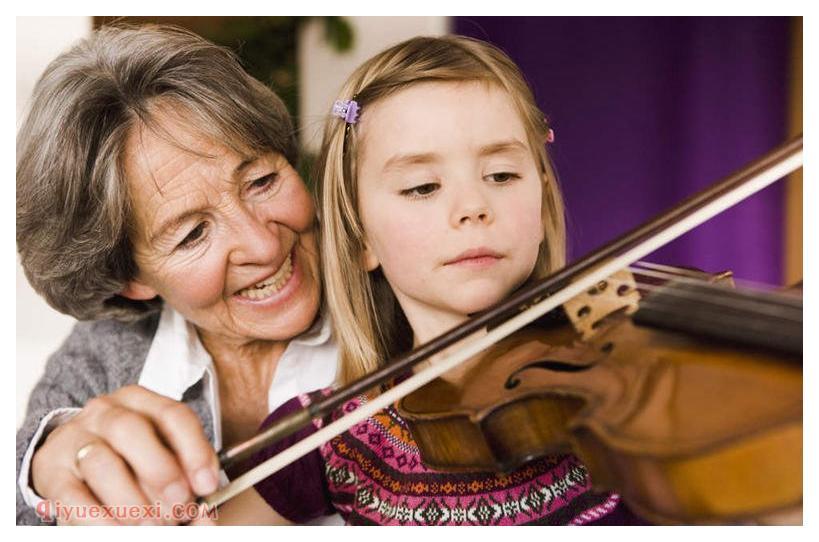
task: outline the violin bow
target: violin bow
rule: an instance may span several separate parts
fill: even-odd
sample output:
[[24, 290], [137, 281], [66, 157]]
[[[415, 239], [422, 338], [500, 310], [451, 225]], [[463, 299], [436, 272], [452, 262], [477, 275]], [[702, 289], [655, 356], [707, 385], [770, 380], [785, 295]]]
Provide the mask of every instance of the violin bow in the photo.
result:
[[635, 228], [574, 263], [517, 292], [502, 302], [427, 343], [392, 361], [383, 367], [337, 390], [333, 394], [283, 418], [265, 431], [246, 441], [219, 453], [220, 464], [225, 465], [246, 457], [258, 450], [290, 435], [328, 413], [348, 400], [395, 378], [433, 355], [497, 322], [500, 317], [512, 316], [454, 353], [446, 356], [368, 401], [352, 412], [333, 422], [238, 477], [222, 488], [198, 501], [211, 508], [223, 503], [305, 455], [356, 424], [469, 359], [604, 279], [801, 167], [803, 162], [802, 139], [801, 134], [732, 174], [684, 200], [668, 211]]

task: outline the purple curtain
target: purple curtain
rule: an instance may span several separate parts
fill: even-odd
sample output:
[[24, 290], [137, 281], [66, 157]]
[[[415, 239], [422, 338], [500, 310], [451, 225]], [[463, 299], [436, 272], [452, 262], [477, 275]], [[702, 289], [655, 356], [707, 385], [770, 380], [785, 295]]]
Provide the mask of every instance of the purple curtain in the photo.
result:
[[[789, 19], [782, 17], [686, 17], [682, 18], [652, 17], [456, 17], [453, 32], [486, 40], [500, 47], [516, 61], [531, 84], [539, 104], [554, 127], [557, 136], [552, 148], [568, 211], [569, 258], [573, 260], [643, 222], [771, 149], [785, 139], [789, 67]], [[782, 281], [783, 237], [783, 184], [777, 183], [646, 258], [654, 262], [698, 267], [707, 271], [733, 270], [739, 278], [778, 284]]]

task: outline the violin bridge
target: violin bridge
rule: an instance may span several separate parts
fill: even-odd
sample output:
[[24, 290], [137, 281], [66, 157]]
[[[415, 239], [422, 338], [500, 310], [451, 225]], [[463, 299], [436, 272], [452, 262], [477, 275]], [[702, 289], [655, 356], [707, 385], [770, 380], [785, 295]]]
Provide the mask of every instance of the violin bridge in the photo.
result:
[[632, 315], [638, 308], [640, 297], [635, 280], [630, 271], [624, 269], [599, 282], [593, 287], [563, 304], [565, 312], [577, 333], [581, 335], [582, 340], [588, 340], [595, 335], [604, 319], [616, 312], [624, 312]]

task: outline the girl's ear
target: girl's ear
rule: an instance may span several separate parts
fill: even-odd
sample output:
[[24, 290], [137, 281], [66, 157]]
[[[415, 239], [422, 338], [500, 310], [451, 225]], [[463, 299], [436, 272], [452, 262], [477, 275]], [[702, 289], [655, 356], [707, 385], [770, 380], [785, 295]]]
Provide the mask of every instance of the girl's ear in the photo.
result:
[[362, 263], [366, 271], [370, 272], [378, 268], [380, 264], [380, 262], [368, 243], [366, 241], [364, 244], [364, 249], [362, 255]]
[[120, 293], [120, 295], [129, 299], [139, 301], [152, 299], [159, 294], [152, 288], [137, 280], [134, 280], [127, 283]]

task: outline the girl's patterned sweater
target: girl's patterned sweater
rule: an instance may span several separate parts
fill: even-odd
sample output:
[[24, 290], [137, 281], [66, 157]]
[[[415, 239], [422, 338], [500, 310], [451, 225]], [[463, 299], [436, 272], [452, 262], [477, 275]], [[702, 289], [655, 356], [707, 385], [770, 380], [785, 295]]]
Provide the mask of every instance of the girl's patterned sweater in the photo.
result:
[[[502, 474], [487, 472], [454, 473], [431, 470], [422, 464], [418, 448], [405, 423], [393, 407], [388, 407], [360, 423], [255, 486], [260, 495], [279, 513], [293, 522], [300, 523], [338, 511], [348, 525], [512, 525], [593, 524], [626, 525], [645, 524], [641, 519], [632, 514], [616, 494], [593, 492], [586, 468], [572, 455], [549, 456], [532, 461], [509, 473]], [[251, 468], [314, 432], [323, 425], [357, 408], [367, 399], [359, 397], [349, 401], [327, 420], [321, 421], [256, 454], [250, 461]], [[291, 399], [264, 420], [263, 429], [285, 415], [309, 404], [312, 394]]]

